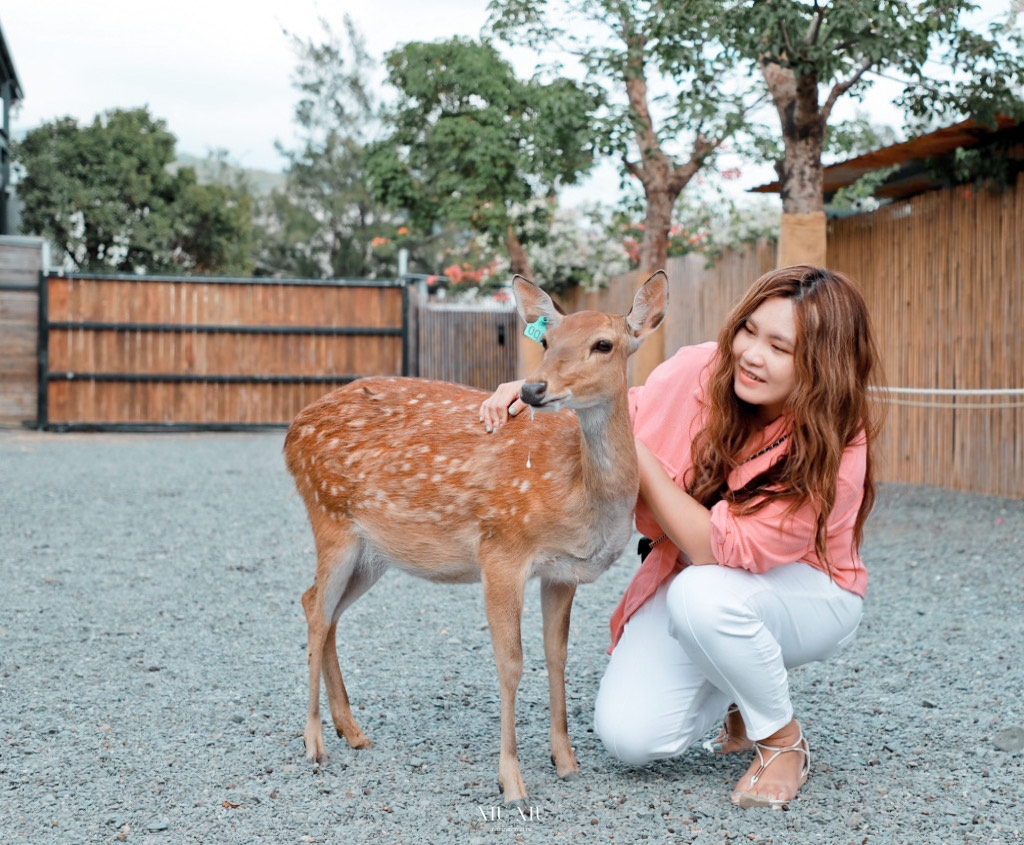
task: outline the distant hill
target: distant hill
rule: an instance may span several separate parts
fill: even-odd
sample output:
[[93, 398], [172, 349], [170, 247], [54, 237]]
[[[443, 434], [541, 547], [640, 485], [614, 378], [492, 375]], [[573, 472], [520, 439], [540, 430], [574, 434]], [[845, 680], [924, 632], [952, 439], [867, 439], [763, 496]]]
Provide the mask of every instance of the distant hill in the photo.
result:
[[[283, 189], [287, 180], [283, 173], [229, 166], [232, 174], [238, 173], [244, 177], [254, 194], [261, 195], [268, 195], [275, 190]], [[172, 167], [191, 167], [195, 170], [200, 183], [209, 183], [215, 180], [220, 174], [220, 164], [205, 157], [201, 157], [186, 153], [179, 153], [176, 161]]]

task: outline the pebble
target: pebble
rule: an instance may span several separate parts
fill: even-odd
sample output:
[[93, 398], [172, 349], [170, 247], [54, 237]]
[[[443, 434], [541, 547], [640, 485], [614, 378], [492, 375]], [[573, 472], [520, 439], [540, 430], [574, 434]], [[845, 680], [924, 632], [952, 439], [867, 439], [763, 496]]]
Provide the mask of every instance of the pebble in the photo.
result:
[[1024, 728], [1017, 726], [1012, 726], [1003, 729], [997, 733], [993, 739], [993, 743], [996, 749], [1006, 752], [1016, 752], [1024, 750]]

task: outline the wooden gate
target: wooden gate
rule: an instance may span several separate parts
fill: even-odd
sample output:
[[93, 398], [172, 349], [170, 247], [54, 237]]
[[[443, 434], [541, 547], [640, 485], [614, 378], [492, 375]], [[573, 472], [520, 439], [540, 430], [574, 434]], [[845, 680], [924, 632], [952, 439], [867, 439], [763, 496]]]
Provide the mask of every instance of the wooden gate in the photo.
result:
[[501, 383], [517, 378], [517, 345], [522, 322], [514, 309], [468, 308], [456, 305], [426, 304], [419, 309], [419, 376], [455, 382], [489, 391]]
[[360, 281], [150, 277], [49, 274], [41, 285], [39, 427], [55, 430], [237, 429], [287, 425], [302, 407], [334, 387], [366, 374], [415, 374], [415, 337], [409, 326], [409, 287], [401, 280]]

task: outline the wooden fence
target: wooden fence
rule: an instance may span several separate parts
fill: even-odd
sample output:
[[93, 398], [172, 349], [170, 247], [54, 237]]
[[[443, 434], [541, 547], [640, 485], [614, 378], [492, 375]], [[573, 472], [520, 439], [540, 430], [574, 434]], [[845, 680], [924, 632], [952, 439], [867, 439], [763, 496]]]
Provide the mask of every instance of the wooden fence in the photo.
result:
[[[1024, 236], [1024, 179], [1022, 175], [1014, 187], [1000, 193], [959, 188], [932, 192], [864, 214], [829, 222], [828, 265], [854, 278], [865, 296], [874, 324], [889, 392], [880, 398], [889, 408], [877, 455], [880, 480], [924, 484], [1024, 498]], [[666, 358], [681, 346], [715, 339], [729, 309], [757, 277], [775, 266], [775, 245], [755, 242], [723, 256], [711, 267], [696, 254], [670, 260], [666, 269], [670, 279], [670, 313], [664, 326]], [[586, 302], [612, 304], [622, 314], [640, 281], [634, 274], [614, 280], [608, 290]]]
[[410, 370], [407, 287], [399, 281], [364, 282], [72, 275], [46, 275], [42, 287], [39, 426], [52, 429], [150, 429], [163, 427], [234, 428], [286, 425], [305, 404], [337, 385], [367, 374], [404, 374]]
[[861, 282], [878, 335], [889, 388], [889, 417], [880, 453], [883, 478], [1024, 498], [1024, 173], [1013, 188], [999, 193], [958, 188], [927, 193], [869, 214], [833, 221], [830, 226], [829, 264]]
[[[368, 373], [403, 373], [463, 382], [485, 389], [515, 376], [520, 327], [514, 312], [466, 312], [419, 307], [415, 286], [399, 282], [341, 283], [337, 281], [48, 276], [42, 285], [38, 423], [49, 428], [284, 425], [306, 403], [336, 384]], [[850, 275], [862, 288], [874, 321], [890, 392], [880, 398], [890, 409], [878, 454], [880, 479], [1024, 497], [1024, 218], [1024, 176], [1002, 194], [956, 188], [933, 192], [829, 224], [829, 265]], [[727, 312], [754, 279], [775, 265], [774, 245], [756, 242], [721, 257], [711, 266], [695, 255], [669, 260], [670, 314], [663, 328], [665, 355], [684, 345], [715, 338]], [[634, 273], [614, 280], [606, 290], [566, 297], [565, 306], [626, 313], [641, 279]], [[12, 291], [26, 300], [12, 310], [10, 293], [0, 286], [0, 338], [31, 337], [34, 326], [8, 332], [9, 325], [31, 320], [31, 289]], [[16, 358], [24, 363], [27, 351], [14, 355], [4, 348], [4, 377]]]

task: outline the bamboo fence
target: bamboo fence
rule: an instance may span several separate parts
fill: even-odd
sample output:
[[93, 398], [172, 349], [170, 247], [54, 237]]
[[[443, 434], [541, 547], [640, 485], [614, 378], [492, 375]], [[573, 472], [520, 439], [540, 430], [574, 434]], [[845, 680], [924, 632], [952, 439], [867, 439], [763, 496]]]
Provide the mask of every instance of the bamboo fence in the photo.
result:
[[[828, 265], [850, 276], [861, 288], [871, 314], [889, 390], [878, 395], [887, 407], [887, 420], [876, 453], [879, 480], [933, 485], [1024, 498], [1024, 269], [1024, 178], [1021, 174], [1015, 186], [1001, 192], [953, 188], [928, 193], [863, 214], [829, 222]], [[757, 277], [775, 266], [774, 244], [750, 243], [721, 257], [711, 266], [696, 254], [669, 260], [670, 306], [665, 326], [665, 358], [684, 345], [715, 339], [728, 311]], [[602, 297], [627, 312], [629, 299], [641, 280], [633, 274], [615, 279]]]

